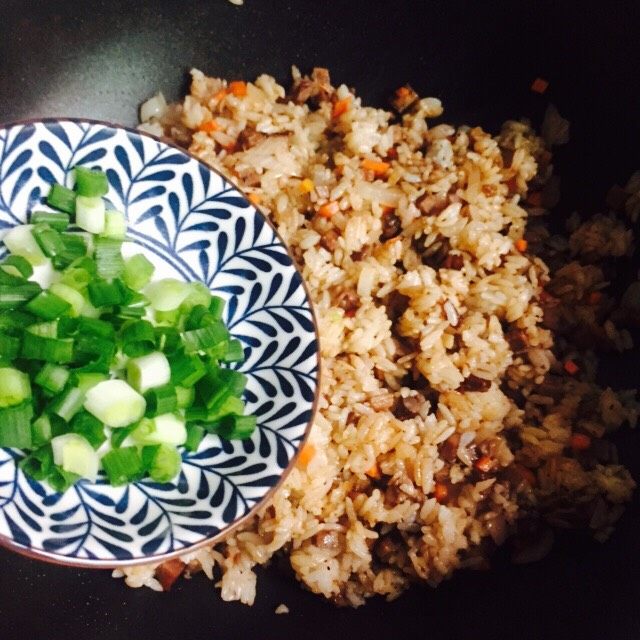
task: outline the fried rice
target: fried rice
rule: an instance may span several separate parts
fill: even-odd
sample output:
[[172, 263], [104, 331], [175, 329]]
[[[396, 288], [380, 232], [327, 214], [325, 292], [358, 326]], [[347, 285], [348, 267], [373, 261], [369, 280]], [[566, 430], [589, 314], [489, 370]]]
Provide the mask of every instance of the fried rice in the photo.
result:
[[551, 145], [566, 140], [568, 125], [552, 108], [539, 138], [527, 122], [507, 121], [496, 137], [476, 127], [429, 123], [444, 112], [438, 98], [420, 98], [408, 85], [396, 91], [394, 113], [366, 106], [347, 86], [333, 87], [326, 69], [304, 77], [294, 68], [290, 93], [265, 74], [250, 83], [231, 83], [193, 71], [190, 94], [180, 103], [159, 110], [141, 129], [172, 139], [237, 183], [276, 226], [302, 271], [318, 316], [323, 375], [318, 407], [308, 444], [282, 487], [249, 526], [212, 548], [201, 549], [172, 562], [173, 570], [152, 565], [115, 571], [132, 587], [169, 588], [176, 576], [201, 570], [220, 587], [222, 599], [254, 603], [257, 565], [268, 563], [276, 553], [287, 558], [298, 580], [308, 589], [340, 604], [358, 606], [375, 593], [393, 599], [416, 580], [435, 586], [457, 569], [486, 567], [495, 548], [511, 538], [513, 561], [526, 562], [545, 556], [553, 541], [553, 527], [588, 528], [599, 541], [607, 538], [636, 485], [607, 436], [625, 423], [634, 426], [639, 412], [634, 391], [614, 391], [594, 384], [597, 360], [592, 347], [619, 351], [631, 347], [631, 335], [611, 320], [626, 315], [608, 293], [604, 261], [633, 251], [633, 234], [624, 224], [640, 210], [640, 179], [635, 175], [625, 189], [618, 188], [616, 210], [583, 222], [572, 216], [567, 237], [553, 236], [542, 221], [557, 198]]

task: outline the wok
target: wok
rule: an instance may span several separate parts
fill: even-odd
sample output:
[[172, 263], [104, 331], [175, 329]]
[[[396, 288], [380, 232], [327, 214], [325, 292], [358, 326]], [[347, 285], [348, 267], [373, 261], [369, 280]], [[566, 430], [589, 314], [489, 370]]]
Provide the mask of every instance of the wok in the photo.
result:
[[[528, 116], [538, 125], [549, 98], [571, 122], [571, 142], [555, 156], [563, 187], [557, 218], [574, 210], [595, 211], [611, 183], [624, 181], [638, 166], [640, 86], [638, 79], [640, 3], [596, 3], [545, 2], [496, 3], [352, 0], [348, 2], [249, 0], [240, 8], [224, 0], [57, 2], [5, 0], [0, 4], [0, 122], [43, 116], [81, 116], [135, 125], [137, 104], [160, 88], [173, 100], [186, 89], [186, 71], [193, 65], [212, 75], [250, 79], [266, 71], [286, 83], [290, 65], [329, 67], [334, 82], [356, 87], [367, 102], [382, 105], [391, 90], [407, 80], [422, 94], [441, 97], [447, 122], [479, 124], [494, 132], [506, 118]], [[78, 570], [43, 564], [0, 550], [0, 639], [59, 638], [160, 640], [166, 638], [319, 638], [331, 636], [376, 639], [407, 633], [433, 638], [640, 638], [640, 503], [636, 497], [610, 541], [603, 546], [577, 534], [562, 535], [549, 557], [534, 565], [514, 566], [498, 554], [491, 572], [459, 573], [436, 590], [417, 586], [392, 604], [377, 598], [359, 610], [340, 609], [300, 589], [291, 575], [276, 566], [259, 572], [256, 606], [223, 603], [203, 575], [177, 583], [170, 595], [126, 588], [106, 572]], [[616, 386], [638, 387], [637, 351], [605, 357], [601, 379]], [[628, 431], [618, 437], [623, 462], [640, 478], [640, 437]], [[551, 85], [544, 97], [530, 92], [530, 83], [537, 77], [547, 78]], [[291, 613], [278, 616], [273, 613], [279, 603], [286, 603]], [[638, 269], [638, 261], [621, 266], [630, 274]]]

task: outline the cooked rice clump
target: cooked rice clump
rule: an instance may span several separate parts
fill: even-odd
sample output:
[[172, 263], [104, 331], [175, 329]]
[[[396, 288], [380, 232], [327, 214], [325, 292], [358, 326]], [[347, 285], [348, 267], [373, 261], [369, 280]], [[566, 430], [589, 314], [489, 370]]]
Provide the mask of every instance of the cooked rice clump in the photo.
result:
[[[594, 385], [595, 358], [561, 338], [555, 346], [551, 329], [589, 327], [611, 350], [629, 348], [631, 338], [598, 312], [607, 299], [594, 294], [607, 286], [597, 260], [629, 253], [633, 238], [620, 221], [599, 217], [582, 226], [575, 219], [569, 242], [554, 238], [540, 224], [525, 233], [528, 216], [544, 214], [550, 192], [551, 154], [527, 123], [509, 121], [495, 138], [478, 127], [427, 124], [444, 111], [438, 98], [419, 99], [408, 86], [395, 94], [400, 116], [366, 106], [344, 85], [334, 89], [324, 69], [302, 78], [296, 68], [290, 95], [268, 75], [229, 91], [227, 82], [192, 71], [191, 95], [142, 128], [172, 138], [237, 183], [272, 221], [291, 250], [306, 280], [318, 316], [322, 361], [322, 384], [318, 410], [306, 450], [280, 490], [249, 527], [212, 549], [200, 550], [183, 558], [188, 573], [201, 569], [211, 578], [219, 575], [222, 599], [254, 603], [256, 580], [252, 568], [281, 553], [287, 556], [298, 579], [312, 591], [342, 604], [357, 606], [376, 593], [394, 599], [414, 580], [436, 585], [459, 567], [485, 567], [490, 551], [515, 532], [514, 561], [525, 562], [545, 555], [553, 539], [548, 525], [589, 527], [598, 539], [606, 539], [635, 485], [605, 436], [625, 423], [636, 424], [637, 408], [632, 391], [617, 393]], [[123, 570], [129, 586], [168, 587], [154, 565]], [[554, 275], [536, 253], [550, 257]]]

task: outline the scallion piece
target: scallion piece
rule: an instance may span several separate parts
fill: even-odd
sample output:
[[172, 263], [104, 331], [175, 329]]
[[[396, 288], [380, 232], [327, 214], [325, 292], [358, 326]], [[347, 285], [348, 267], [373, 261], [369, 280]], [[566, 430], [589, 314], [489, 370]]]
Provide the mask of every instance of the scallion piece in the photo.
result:
[[23, 472], [37, 481], [46, 481], [54, 466], [53, 459], [53, 453], [49, 444], [44, 445], [46, 446], [42, 446], [20, 461], [19, 465]]
[[171, 380], [171, 372], [169, 363], [164, 353], [156, 351], [146, 355], [131, 359], [127, 364], [127, 379], [130, 384], [141, 393], [145, 393], [149, 389], [165, 385]]
[[198, 448], [203, 439], [206, 434], [205, 429], [201, 425], [197, 424], [187, 424], [187, 439], [184, 446], [187, 451], [193, 452], [197, 451]]
[[10, 275], [27, 279], [33, 275], [33, 267], [26, 258], [16, 255], [9, 255], [0, 265], [0, 269]]
[[74, 214], [76, 210], [76, 193], [72, 190], [60, 184], [53, 184], [47, 198], [47, 204], [53, 208], [70, 214]]
[[24, 281], [24, 283], [16, 286], [12, 285], [0, 284], [0, 311], [15, 309], [28, 301], [40, 293], [41, 289], [37, 283], [28, 281]]
[[176, 385], [180, 385], [186, 387], [191, 387], [197, 383], [206, 373], [206, 367], [199, 357], [195, 355], [188, 355], [183, 353], [179, 353], [171, 357], [170, 361], [171, 375], [171, 381]]
[[60, 233], [46, 224], [37, 224], [33, 226], [31, 231], [33, 236], [43, 252], [46, 256], [51, 258], [60, 255], [64, 252], [65, 247]]
[[189, 330], [182, 333], [182, 337], [186, 352], [191, 353], [208, 350], [229, 339], [229, 332], [221, 321], [217, 321], [213, 323], [198, 329]]
[[112, 486], [119, 486], [140, 479], [144, 473], [144, 468], [141, 457], [136, 447], [123, 447], [125, 448], [114, 449], [106, 454], [102, 459], [102, 464]]
[[91, 444], [94, 449], [98, 449], [107, 439], [104, 429], [104, 425], [96, 418], [92, 415], [85, 411], [80, 411], [73, 419], [71, 423], [72, 431], [82, 436]]
[[75, 181], [75, 190], [79, 195], [91, 198], [105, 196], [108, 192], [108, 180], [105, 172], [97, 170], [93, 170], [80, 166], [74, 167]]
[[101, 382], [109, 379], [107, 374], [97, 372], [75, 371], [72, 378], [72, 383], [84, 393]]
[[90, 281], [93, 279], [94, 275], [84, 268], [79, 267], [69, 266], [62, 275], [60, 280], [60, 284], [63, 284], [79, 292], [84, 291], [87, 287]]
[[190, 293], [189, 286], [185, 283], [174, 279], [168, 278], [150, 283], [146, 288], [145, 292], [150, 302], [151, 307], [157, 311], [171, 311], [179, 308], [182, 303]]
[[81, 409], [85, 400], [85, 395], [83, 391], [76, 387], [67, 386], [61, 395], [56, 398], [49, 407], [49, 412], [58, 416], [68, 423]]
[[188, 284], [189, 292], [182, 304], [183, 311], [187, 311], [195, 306], [203, 306], [207, 308], [211, 301], [212, 295], [207, 285], [202, 282], [195, 281]]
[[110, 238], [98, 237], [95, 243], [95, 259], [98, 275], [107, 280], [118, 277], [123, 273], [124, 267], [124, 263], [121, 252], [122, 241]]
[[95, 481], [97, 477], [100, 463], [99, 457], [87, 439], [76, 433], [70, 433], [55, 437], [51, 441], [54, 463], [62, 468], [65, 472], [74, 474], [80, 477]]
[[124, 299], [124, 293], [118, 279], [109, 282], [105, 280], [98, 280], [90, 282], [88, 286], [88, 292], [89, 298], [93, 306], [98, 307], [112, 306], [121, 304]]
[[48, 291], [42, 291], [25, 305], [25, 309], [37, 316], [45, 320], [52, 320], [57, 318], [68, 312], [72, 307], [67, 301]]
[[172, 355], [176, 353], [181, 344], [180, 333], [173, 327], [163, 327], [155, 327], [154, 330], [156, 337], [156, 342], [159, 350], [168, 355]]
[[60, 466], [52, 464], [51, 470], [46, 479], [47, 483], [58, 493], [64, 493], [80, 479], [80, 476], [74, 473], [66, 471]]
[[185, 420], [172, 413], [167, 414], [159, 415], [151, 419], [145, 419], [137, 429], [133, 431], [132, 436], [134, 439], [142, 444], [167, 444], [177, 446], [183, 445], [186, 441], [187, 436]]
[[90, 334], [78, 334], [74, 341], [74, 352], [76, 361], [85, 364], [98, 358], [103, 358], [107, 361], [111, 362], [115, 354], [116, 347], [113, 341]]
[[144, 447], [142, 451], [142, 460], [145, 469], [153, 481], [160, 483], [165, 483], [171, 481], [179, 472], [182, 460], [178, 451], [175, 447], [163, 444], [152, 446]]
[[124, 213], [116, 210], [109, 210], [105, 212], [105, 223], [102, 235], [106, 237], [122, 240], [126, 239], [126, 231], [127, 227], [126, 220]]
[[75, 204], [76, 208], [75, 219], [77, 225], [82, 229], [94, 234], [100, 234], [104, 231], [105, 225], [105, 205], [104, 200], [100, 197], [90, 197], [78, 195]]
[[128, 322], [121, 328], [122, 349], [124, 354], [131, 357], [139, 357], [151, 353], [155, 348], [156, 333], [153, 326], [149, 321], [142, 320]]
[[30, 217], [30, 223], [34, 225], [42, 223], [46, 224], [50, 227], [59, 232], [64, 232], [68, 227], [70, 220], [70, 216], [65, 213], [55, 213], [40, 211], [34, 211]]
[[145, 415], [148, 417], [153, 417], [164, 414], [173, 412], [177, 409], [178, 405], [176, 390], [174, 386], [170, 384], [165, 385], [153, 388], [146, 392], [144, 395], [146, 403], [146, 410]]
[[0, 368], [0, 408], [7, 407], [19, 404], [27, 399], [31, 398], [31, 387], [28, 375], [17, 369], [9, 367]]
[[0, 333], [0, 361], [6, 362], [10, 362], [16, 358], [20, 351], [20, 338]]
[[207, 373], [197, 384], [197, 393], [205, 406], [209, 409], [213, 409], [220, 405], [230, 396], [240, 397], [246, 385], [246, 377], [240, 372], [230, 369], [212, 368]]
[[41, 360], [48, 362], [63, 364], [73, 361], [73, 339], [61, 339], [41, 336], [31, 332], [32, 327], [29, 327], [24, 334], [21, 352], [21, 356], [26, 359]]
[[49, 292], [57, 296], [68, 303], [71, 307], [68, 314], [75, 317], [80, 315], [85, 304], [85, 300], [83, 296], [80, 292], [68, 285], [61, 282], [57, 282], [52, 284], [49, 288]]
[[228, 415], [221, 419], [217, 432], [220, 436], [226, 439], [245, 439], [251, 437], [257, 425], [257, 419], [255, 415], [239, 416], [241, 415]]
[[123, 380], [107, 380], [96, 385], [87, 392], [84, 408], [104, 424], [113, 428], [124, 427], [138, 421], [143, 417], [146, 406], [145, 399]]
[[52, 437], [52, 427], [50, 418], [47, 414], [43, 414], [31, 423], [32, 446], [39, 447], [49, 442]]
[[113, 339], [115, 335], [115, 331], [113, 327], [110, 323], [100, 319], [81, 317], [78, 321], [78, 332], [83, 334], [92, 335], [106, 339]]
[[136, 254], [126, 260], [124, 268], [123, 278], [128, 287], [138, 291], [145, 287], [151, 279], [155, 269], [152, 263], [141, 254]]
[[228, 341], [226, 353], [221, 359], [224, 362], [242, 362], [244, 359], [244, 350], [242, 344], [238, 339], [232, 339]]
[[186, 409], [192, 406], [194, 402], [195, 398], [195, 387], [190, 387], [176, 386], [175, 390], [177, 402], [177, 407], [180, 409]]
[[209, 312], [213, 315], [215, 319], [220, 320], [223, 314], [225, 306], [225, 301], [221, 298], [217, 296], [212, 296], [209, 305]]
[[35, 383], [52, 394], [56, 394], [62, 391], [69, 379], [70, 374], [67, 368], [51, 363], [46, 363], [41, 370], [35, 377]]
[[63, 250], [59, 254], [52, 258], [53, 265], [57, 269], [64, 269], [80, 258], [86, 255], [87, 250], [87, 246], [83, 237], [78, 234], [64, 234], [62, 237]]
[[31, 448], [32, 444], [31, 425], [31, 420], [33, 416], [33, 408], [31, 400], [27, 400], [19, 404], [0, 408], [0, 447]]
[[21, 225], [13, 228], [8, 231], [3, 238], [5, 245], [11, 254], [23, 257], [33, 266], [44, 264], [47, 259], [36, 240], [32, 234], [33, 225]]

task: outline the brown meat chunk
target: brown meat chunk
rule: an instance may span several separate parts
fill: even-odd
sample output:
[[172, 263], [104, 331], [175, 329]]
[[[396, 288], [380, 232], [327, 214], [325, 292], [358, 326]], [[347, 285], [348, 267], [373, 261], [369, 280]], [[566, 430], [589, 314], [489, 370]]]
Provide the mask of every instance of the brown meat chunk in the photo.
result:
[[178, 559], [173, 559], [164, 562], [156, 568], [155, 577], [160, 583], [164, 591], [169, 591], [174, 583], [183, 574], [186, 564]]
[[380, 237], [380, 241], [385, 241], [393, 238], [399, 235], [402, 229], [401, 220], [394, 212], [385, 212], [382, 217], [382, 233]]
[[457, 254], [453, 254], [449, 253], [444, 260], [441, 266], [441, 268], [456, 270], [460, 270], [463, 268], [464, 262], [463, 256]]
[[340, 542], [338, 534], [336, 531], [328, 531], [326, 530], [318, 532], [315, 536], [315, 545], [320, 548], [325, 549], [338, 549], [340, 545]]
[[445, 209], [447, 205], [447, 200], [446, 196], [438, 196], [426, 193], [425, 193], [414, 202], [416, 206], [424, 215], [433, 216], [437, 215]]
[[389, 562], [394, 555], [398, 552], [398, 545], [389, 534], [380, 538], [375, 545], [375, 555], [383, 562]]
[[457, 390], [459, 391], [476, 392], [485, 392], [489, 390], [491, 386], [491, 381], [474, 375], [475, 374], [471, 374], [466, 378], [464, 379], [460, 385]]
[[396, 90], [392, 99], [390, 100], [393, 107], [398, 113], [402, 113], [408, 109], [411, 105], [417, 101], [419, 97], [409, 84], [400, 87]]
[[313, 100], [316, 104], [320, 102], [330, 100], [334, 90], [331, 84], [328, 70], [325, 68], [314, 68], [311, 74], [311, 77], [305, 76], [296, 82], [291, 90], [290, 97], [295, 103], [300, 104]]
[[460, 439], [460, 434], [454, 433], [444, 442], [439, 446], [439, 454], [446, 462], [451, 463], [455, 462], [457, 458], [457, 451]]
[[322, 235], [320, 241], [320, 245], [326, 250], [332, 253], [336, 249], [339, 236], [335, 230], [331, 229]]
[[392, 291], [388, 296], [386, 308], [388, 317], [394, 322], [400, 318], [408, 308], [410, 299], [409, 297], [396, 291]]
[[512, 328], [505, 333], [505, 338], [514, 354], [518, 354], [526, 352], [528, 347], [528, 341], [526, 333], [520, 329]]
[[337, 306], [341, 308], [345, 311], [347, 316], [352, 317], [359, 307], [359, 298], [355, 290], [349, 289], [342, 292], [338, 297], [337, 302]]
[[426, 401], [425, 397], [422, 394], [418, 393], [416, 395], [405, 397], [407, 398], [398, 398], [393, 409], [393, 413], [396, 418], [400, 420], [407, 420], [416, 417], [423, 407]]
[[238, 148], [244, 151], [255, 146], [267, 137], [265, 134], [257, 131], [251, 127], [245, 127], [238, 136], [236, 143]]

